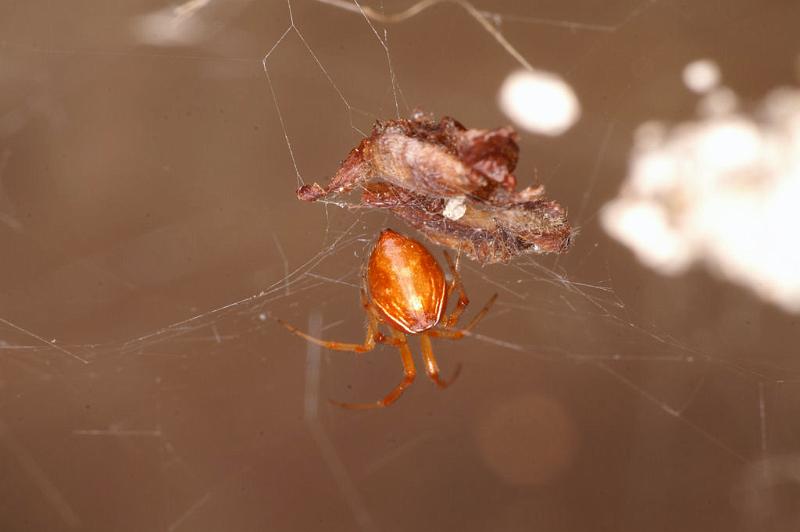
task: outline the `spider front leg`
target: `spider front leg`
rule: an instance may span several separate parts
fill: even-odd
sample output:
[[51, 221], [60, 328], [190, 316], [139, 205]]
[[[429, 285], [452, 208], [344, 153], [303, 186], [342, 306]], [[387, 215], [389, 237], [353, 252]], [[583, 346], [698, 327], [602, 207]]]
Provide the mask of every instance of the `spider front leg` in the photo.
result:
[[447, 300], [449, 300], [453, 292], [457, 290], [459, 295], [458, 301], [454, 310], [443, 320], [445, 328], [449, 328], [455, 325], [459, 320], [461, 315], [470, 303], [469, 299], [463, 287], [463, 284], [456, 264], [448, 252], [444, 251], [444, 255], [452, 275], [452, 280], [447, 289]]
[[377, 314], [367, 299], [363, 289], [361, 295], [362, 304], [367, 311], [368, 319], [368, 324], [364, 342], [360, 344], [356, 343], [348, 343], [324, 340], [319, 338], [314, 337], [279, 318], [269, 315], [272, 318], [291, 332], [296, 335], [310, 342], [325, 348], [338, 351], [347, 351], [361, 353], [370, 351], [375, 348], [376, 341], [385, 341], [381, 333], [378, 332], [378, 321]]
[[464, 328], [458, 329], [448, 329], [447, 327], [437, 328], [426, 331], [426, 334], [435, 337], [448, 338], [446, 339], [456, 340], [460, 339], [479, 323], [488, 312], [499, 295], [495, 293], [487, 302], [483, 307]]

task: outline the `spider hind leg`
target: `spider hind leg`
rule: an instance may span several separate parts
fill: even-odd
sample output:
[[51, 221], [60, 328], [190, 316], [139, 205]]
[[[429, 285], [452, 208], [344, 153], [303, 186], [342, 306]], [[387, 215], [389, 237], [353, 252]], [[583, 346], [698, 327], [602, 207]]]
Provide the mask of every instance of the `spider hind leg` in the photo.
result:
[[366, 403], [352, 403], [340, 402], [333, 400], [328, 400], [335, 405], [347, 409], [356, 410], [380, 408], [384, 408], [394, 403], [413, 382], [416, 376], [416, 371], [410, 349], [403, 334], [393, 332], [392, 337], [387, 339], [387, 343], [396, 346], [400, 352], [404, 373], [403, 380], [396, 386], [382, 399], [374, 402]]
[[427, 333], [423, 333], [420, 338], [421, 348], [426, 372], [429, 378], [441, 389], [446, 388], [454, 382], [460, 374], [461, 368], [461, 363], [457, 366], [452, 377], [446, 381], [440, 377], [438, 364], [434, 355], [430, 339]]

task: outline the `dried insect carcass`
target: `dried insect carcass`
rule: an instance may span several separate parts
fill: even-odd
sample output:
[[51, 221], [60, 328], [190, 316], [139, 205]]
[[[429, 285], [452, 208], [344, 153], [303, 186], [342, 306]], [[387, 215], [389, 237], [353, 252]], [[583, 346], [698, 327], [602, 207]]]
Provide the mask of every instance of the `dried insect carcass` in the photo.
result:
[[453, 216], [447, 211], [454, 199], [436, 198], [417, 194], [387, 183], [375, 183], [367, 186], [362, 196], [362, 202], [370, 207], [385, 208], [422, 233], [431, 241], [458, 251], [481, 263], [505, 262], [519, 255], [527, 253], [561, 253], [568, 249], [574, 234], [566, 219], [566, 213], [556, 202], [537, 199], [518, 201], [492, 201], [478, 200], [468, 197], [458, 198], [458, 216]]
[[[510, 126], [493, 129], [469, 129], [450, 117], [444, 117], [437, 122], [427, 115], [417, 112], [411, 118], [376, 122], [370, 136], [365, 138], [351, 151], [329, 183], [324, 187], [316, 183], [300, 187], [296, 194], [304, 201], [316, 201], [345, 194], [358, 187], [364, 191], [358, 207], [385, 207], [437, 243], [459, 250], [481, 262], [504, 262], [522, 253], [564, 252], [569, 246], [572, 234], [564, 209], [554, 202], [544, 200], [544, 188], [539, 186], [516, 190], [516, 178], [513, 173], [519, 156], [516, 132]], [[451, 211], [455, 201], [458, 206], [455, 216]]]
[[386, 181], [420, 194], [441, 197], [470, 194], [482, 197], [488, 197], [498, 185], [510, 191], [516, 186], [516, 179], [512, 173], [517, 163], [518, 149], [514, 129], [507, 127], [491, 130], [468, 129], [453, 119], [445, 116], [438, 123], [418, 112], [412, 118], [376, 122], [370, 136], [365, 138], [351, 151], [327, 186], [323, 187], [316, 183], [300, 187], [297, 192], [299, 198], [309, 202], [341, 194], [373, 181]]

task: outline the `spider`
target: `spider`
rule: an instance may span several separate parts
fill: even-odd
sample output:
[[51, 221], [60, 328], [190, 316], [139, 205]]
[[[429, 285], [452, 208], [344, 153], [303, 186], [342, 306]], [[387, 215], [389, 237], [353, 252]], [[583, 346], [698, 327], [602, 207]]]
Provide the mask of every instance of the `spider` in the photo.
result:
[[[395, 402], [414, 381], [416, 371], [406, 335], [419, 335], [426, 374], [439, 388], [444, 389], [455, 380], [461, 370], [459, 365], [452, 378], [446, 381], [440, 377], [438, 364], [432, 350], [430, 337], [438, 337], [459, 340], [484, 317], [498, 296], [494, 294], [475, 317], [463, 328], [456, 328], [459, 318], [469, 303], [456, 265], [448, 253], [443, 252], [453, 277], [449, 283], [435, 258], [420, 242], [386, 228], [381, 233], [372, 250], [363, 275], [364, 286], [361, 290], [361, 302], [369, 318], [364, 343], [344, 343], [316, 338], [279, 319], [274, 318], [292, 333], [310, 342], [332, 350], [362, 353], [371, 351], [378, 342], [395, 346], [400, 352], [404, 373], [403, 380], [382, 399], [368, 403], [345, 403], [330, 401], [335, 405], [350, 409], [384, 408]], [[457, 302], [451, 314], [446, 314], [447, 302], [454, 292], [459, 293]], [[379, 331], [379, 323], [389, 324], [390, 335], [386, 336]]]

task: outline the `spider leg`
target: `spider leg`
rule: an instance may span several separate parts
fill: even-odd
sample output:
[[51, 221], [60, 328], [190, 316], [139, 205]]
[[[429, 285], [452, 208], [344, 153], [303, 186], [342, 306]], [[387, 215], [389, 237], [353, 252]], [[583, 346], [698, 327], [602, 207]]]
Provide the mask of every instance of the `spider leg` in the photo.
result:
[[477, 325], [485, 316], [489, 311], [498, 297], [498, 293], [494, 293], [487, 302], [482, 308], [462, 330], [468, 331]]
[[416, 375], [416, 371], [410, 349], [402, 333], [392, 331], [393, 336], [388, 343], [397, 346], [400, 352], [404, 371], [404, 376], [402, 381], [390, 392], [382, 399], [375, 402], [367, 403], [346, 403], [330, 400], [331, 403], [342, 408], [358, 410], [364, 409], [383, 408], [388, 406], [395, 402], [413, 382]]
[[452, 280], [447, 289], [447, 300], [449, 301], [451, 296], [454, 291], [458, 291], [459, 296], [455, 309], [444, 320], [444, 327], [451, 327], [455, 325], [463, 312], [469, 304], [469, 299], [463, 287], [463, 284], [456, 264], [448, 252], [444, 251], [444, 255], [452, 275]]
[[363, 308], [369, 312], [373, 312], [373, 308], [368, 299], [366, 289], [362, 287], [360, 290], [360, 301], [362, 305]]
[[384, 341], [382, 334], [378, 332], [378, 320], [368, 303], [365, 303], [369, 321], [364, 342], [360, 344], [356, 343], [348, 343], [324, 340], [319, 338], [314, 337], [290, 324], [270, 314], [270, 317], [294, 334], [310, 342], [328, 349], [339, 351], [347, 351], [361, 353], [370, 351], [375, 348], [376, 341]]
[[425, 365], [426, 372], [428, 376], [439, 388], [444, 389], [455, 381], [460, 373], [461, 369], [461, 364], [458, 365], [452, 377], [447, 381], [443, 380], [439, 375], [439, 368], [433, 352], [431, 342], [427, 333], [422, 333], [420, 338], [422, 354]]
[[464, 328], [458, 329], [437, 328], [426, 331], [426, 334], [434, 337], [438, 337], [456, 340], [461, 338], [479, 323], [482, 318], [486, 315], [499, 295], [495, 293], [487, 302], [484, 306], [472, 319]]

